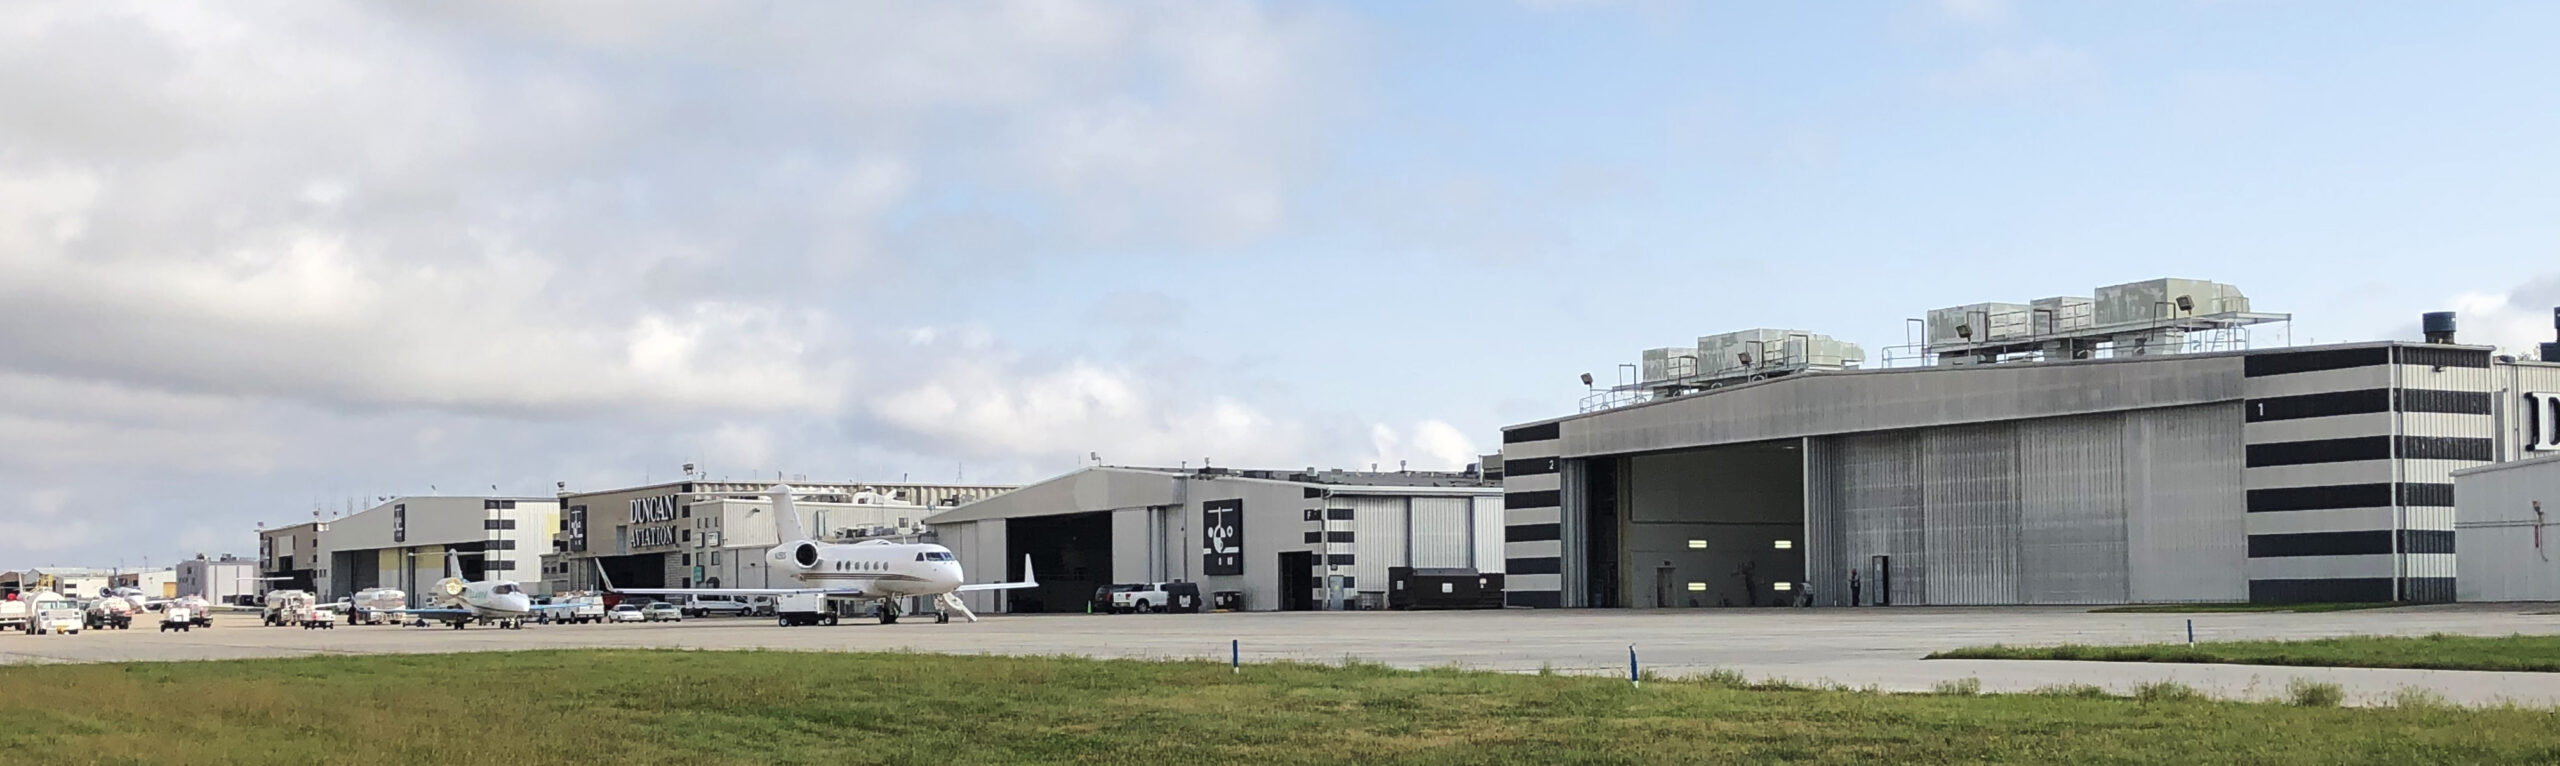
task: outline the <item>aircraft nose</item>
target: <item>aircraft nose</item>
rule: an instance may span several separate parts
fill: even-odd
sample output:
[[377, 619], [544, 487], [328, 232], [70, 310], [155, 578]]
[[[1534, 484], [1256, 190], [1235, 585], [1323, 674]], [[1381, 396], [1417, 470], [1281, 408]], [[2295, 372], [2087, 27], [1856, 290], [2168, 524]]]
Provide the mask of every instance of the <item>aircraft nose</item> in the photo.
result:
[[505, 594], [502, 602], [509, 611], [520, 612], [530, 612], [531, 603], [529, 597], [521, 594]]
[[958, 562], [939, 562], [935, 568], [937, 584], [949, 587], [956, 587], [964, 581]]

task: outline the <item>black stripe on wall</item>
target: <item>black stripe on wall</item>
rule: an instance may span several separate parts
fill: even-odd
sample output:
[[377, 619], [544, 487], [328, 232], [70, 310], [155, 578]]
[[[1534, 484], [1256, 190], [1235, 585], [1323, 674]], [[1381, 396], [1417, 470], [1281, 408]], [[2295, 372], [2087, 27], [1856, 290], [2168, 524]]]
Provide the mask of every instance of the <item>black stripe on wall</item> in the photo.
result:
[[2249, 582], [2250, 602], [2255, 603], [2367, 603], [2393, 601], [2391, 578], [2338, 578], [2334, 579], [2287, 579], [2253, 580]]
[[2296, 352], [2281, 352], [2249, 355], [2244, 360], [2244, 377], [2259, 377], [2390, 364], [2389, 347], [2367, 348]]
[[1507, 476], [1525, 476], [1558, 473], [1560, 461], [1556, 456], [1503, 461], [1502, 471]]
[[2399, 498], [2401, 506], [2450, 507], [2455, 505], [2455, 485], [2448, 483], [2405, 483], [2400, 485]]
[[2455, 532], [2448, 530], [2400, 530], [2400, 552], [2406, 554], [2455, 554]]
[[2247, 512], [2272, 512], [2345, 508], [2387, 507], [2393, 504], [2392, 484], [2387, 483], [2260, 489], [2246, 491]]
[[2369, 436], [2246, 445], [2245, 465], [2249, 467], [2261, 467], [2346, 462], [2389, 459], [2391, 440], [2389, 436]]
[[1505, 494], [1505, 509], [1560, 507], [1560, 492], [1556, 490], [1512, 492]]
[[2254, 399], [2248, 400], [2244, 413], [2246, 422], [2260, 422], [2385, 412], [2393, 402], [2392, 389], [2374, 388], [2357, 390]]
[[1554, 523], [1528, 524], [1505, 526], [1505, 542], [1520, 542], [1560, 540], [1560, 524]]
[[2405, 412], [2487, 415], [2493, 414], [2493, 396], [2486, 392], [2448, 391], [2424, 389], [2402, 389], [2395, 392], [2395, 402], [2399, 410]]
[[1505, 561], [1506, 574], [1515, 575], [1560, 574], [1560, 557], [1534, 557], [1532, 558], [1510, 558]]
[[1303, 533], [1303, 544], [1320, 544], [1322, 541], [1322, 533], [1318, 531], [1314, 531], [1310, 530]]
[[2252, 512], [2270, 512], [2350, 508], [2388, 507], [2394, 505], [2432, 507], [2450, 507], [2454, 505], [2454, 485], [2447, 483], [2375, 483], [2260, 489], [2247, 491], [2247, 511]]
[[2426, 578], [2414, 577], [2403, 579], [2404, 593], [2403, 600], [2418, 603], [2450, 603], [2456, 601], [2455, 590], [2456, 578]]
[[2494, 458], [2494, 442], [2487, 438], [2400, 436], [2399, 456], [2404, 459], [2439, 459], [2487, 462]]
[[1561, 438], [1560, 422], [1528, 426], [1505, 430], [1504, 435], [1504, 444], [1557, 440]]
[[1505, 593], [1505, 606], [1529, 608], [1561, 608], [1561, 591], [1526, 591], [1512, 590]]
[[2388, 530], [2248, 535], [2247, 540], [2247, 557], [2252, 558], [2266, 558], [2306, 556], [2391, 554], [2394, 535]]
[[2415, 365], [2487, 369], [2490, 365], [2491, 349], [2463, 349], [2434, 346], [2394, 348], [2401, 363]]
[[1328, 561], [1331, 566], [1355, 566], [1355, 558], [1354, 554], [1343, 553], [1341, 554], [1329, 554]]

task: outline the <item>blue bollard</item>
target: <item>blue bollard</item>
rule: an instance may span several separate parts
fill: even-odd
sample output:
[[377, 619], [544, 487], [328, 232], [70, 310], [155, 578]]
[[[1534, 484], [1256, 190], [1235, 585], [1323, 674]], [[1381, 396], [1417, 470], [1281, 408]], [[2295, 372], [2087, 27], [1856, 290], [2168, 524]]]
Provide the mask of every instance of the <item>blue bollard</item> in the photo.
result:
[[1637, 654], [1634, 645], [1629, 644], [1629, 679], [1633, 688], [1640, 688], [1640, 672]]
[[2190, 647], [2194, 646], [2195, 642], [2193, 619], [2186, 620], [2187, 638], [2187, 642]]
[[1240, 640], [1236, 639], [1231, 639], [1231, 673], [1240, 674]]

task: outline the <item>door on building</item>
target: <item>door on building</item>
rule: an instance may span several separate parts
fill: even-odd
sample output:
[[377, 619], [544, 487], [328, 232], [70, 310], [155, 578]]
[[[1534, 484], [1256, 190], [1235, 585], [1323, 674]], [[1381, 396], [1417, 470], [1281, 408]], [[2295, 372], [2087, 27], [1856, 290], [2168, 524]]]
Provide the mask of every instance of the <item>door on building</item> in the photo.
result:
[[1880, 606], [1891, 605], [1890, 557], [1886, 555], [1876, 555], [1871, 557], [1871, 565], [1869, 574], [1868, 587], [1872, 588], [1874, 595], [1871, 603]]
[[1655, 586], [1655, 599], [1654, 606], [1658, 608], [1668, 608], [1679, 605], [1678, 597], [1680, 592], [1676, 574], [1676, 568], [1671, 566], [1660, 566], [1655, 568], [1654, 576]]
[[1314, 594], [1316, 583], [1314, 572], [1316, 559], [1314, 552], [1284, 552], [1279, 554], [1278, 564], [1280, 609], [1284, 611], [1307, 611], [1316, 609], [1316, 600]]

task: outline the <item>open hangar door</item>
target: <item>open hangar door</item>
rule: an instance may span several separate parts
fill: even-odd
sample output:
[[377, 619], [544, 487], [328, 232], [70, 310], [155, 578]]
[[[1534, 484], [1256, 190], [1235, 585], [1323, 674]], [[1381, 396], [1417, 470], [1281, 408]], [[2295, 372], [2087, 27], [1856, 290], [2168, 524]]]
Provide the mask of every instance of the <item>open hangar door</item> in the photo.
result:
[[1778, 606], [1795, 604], [1806, 576], [1801, 443], [1789, 440], [1627, 456], [1603, 474], [1615, 474], [1616, 561], [1604, 564], [1615, 573], [1617, 605], [1645, 608]]
[[1106, 511], [1046, 516], [1019, 517], [1007, 519], [1007, 581], [1019, 581], [1027, 574], [1021, 570], [1026, 554], [1036, 570], [1040, 587], [1010, 591], [1010, 613], [1084, 612], [1098, 588], [1108, 583], [1112, 570], [1112, 513]]
[[665, 554], [650, 554], [596, 557], [593, 561], [600, 565], [612, 584], [619, 588], [663, 588], [672, 587], [666, 580]]

